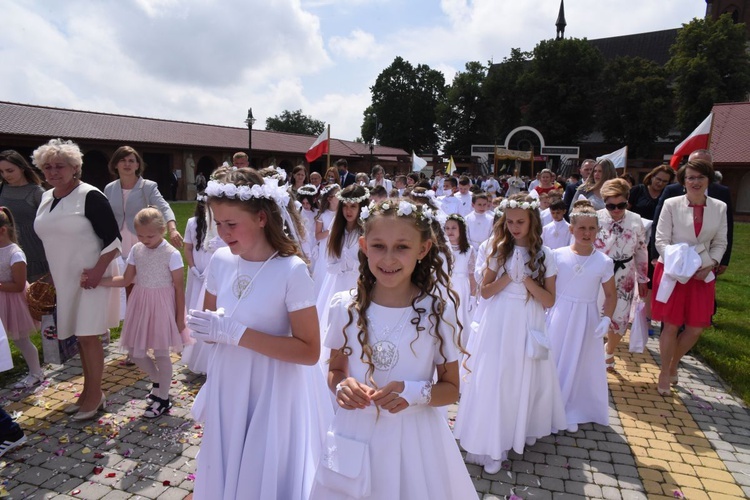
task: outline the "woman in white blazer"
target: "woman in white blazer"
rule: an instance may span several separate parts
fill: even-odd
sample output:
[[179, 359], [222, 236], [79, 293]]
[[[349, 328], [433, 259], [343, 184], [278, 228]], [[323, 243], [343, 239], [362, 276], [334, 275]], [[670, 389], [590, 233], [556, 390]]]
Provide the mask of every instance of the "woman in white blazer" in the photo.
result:
[[[697, 342], [704, 329], [710, 325], [714, 308], [715, 286], [714, 270], [718, 266], [727, 247], [727, 234], [726, 203], [707, 196], [708, 184], [714, 180], [714, 170], [710, 164], [701, 160], [693, 160], [678, 171], [676, 180], [686, 188], [686, 194], [665, 200], [656, 229], [655, 245], [660, 257], [655, 267], [652, 300], [652, 318], [663, 323], [660, 339], [660, 353], [662, 363], [657, 392], [665, 396], [670, 394], [670, 386], [678, 383], [677, 371], [680, 360]], [[700, 268], [686, 284], [677, 283], [666, 303], [657, 301], [658, 288], [664, 272], [664, 257], [667, 246], [685, 242], [697, 252], [701, 260]], [[684, 325], [685, 329], [678, 336], [678, 329]]]
[[115, 151], [109, 163], [109, 171], [119, 178], [105, 186], [104, 192], [114, 212], [122, 238], [122, 256], [126, 259], [132, 245], [138, 241], [135, 234], [134, 221], [135, 216], [140, 210], [149, 206], [154, 206], [161, 211], [167, 223], [170, 242], [177, 248], [182, 248], [182, 237], [176, 226], [176, 219], [174, 213], [159, 191], [156, 183], [141, 177], [145, 166], [143, 161], [139, 154], [131, 146], [122, 146]]

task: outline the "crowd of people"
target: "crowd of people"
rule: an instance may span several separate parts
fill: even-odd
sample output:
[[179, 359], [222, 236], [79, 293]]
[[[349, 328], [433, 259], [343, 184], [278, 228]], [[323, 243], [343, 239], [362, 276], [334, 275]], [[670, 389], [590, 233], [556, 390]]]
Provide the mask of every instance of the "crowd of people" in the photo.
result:
[[[208, 374], [191, 411], [205, 429], [197, 464], [194, 498], [473, 498], [477, 496], [455, 440], [468, 452], [465, 460], [496, 474], [511, 450], [520, 453], [538, 439], [559, 432], [577, 432], [581, 423], [609, 424], [607, 371], [615, 371], [617, 347], [628, 329], [634, 299], [650, 302], [650, 317], [661, 322], [661, 373], [654, 391], [668, 398], [681, 360], [712, 320], [716, 275], [725, 271], [731, 242], [731, 210], [710, 192], [716, 176], [707, 151], [696, 151], [675, 176], [684, 192], [664, 198], [675, 173], [668, 167], [656, 167], [640, 185], [619, 177], [610, 160], [584, 160], [579, 172], [561, 180], [545, 168], [532, 183], [519, 176], [423, 176], [416, 172], [389, 178], [379, 165], [369, 175], [349, 172], [344, 159], [321, 175], [300, 166], [288, 173], [275, 168], [252, 169], [242, 154], [204, 180], [184, 238], [187, 284], [183, 282], [182, 240], [174, 215], [153, 184], [141, 177], [145, 165], [136, 151], [124, 146], [113, 155], [109, 168], [118, 179], [101, 191], [80, 181], [82, 157], [74, 142], [53, 140], [34, 151], [33, 164], [43, 172], [48, 190], [21, 156], [0, 152], [1, 201], [22, 186], [32, 210], [0, 210], [0, 318], [30, 367], [19, 388], [31, 388], [43, 380], [37, 352], [23, 346], [34, 326], [30, 318], [15, 317], [27, 281], [49, 272], [58, 291], [57, 336], [78, 336], [86, 383], [78, 401], [64, 410], [77, 420], [94, 418], [107, 401], [102, 389], [103, 355], [100, 335], [120, 321], [120, 288], [127, 289], [120, 347], [153, 383], [144, 405], [143, 418], [157, 418], [169, 410], [173, 353], [180, 352], [188, 369]], [[453, 433], [441, 408], [460, 402]], [[41, 258], [34, 270], [25, 256], [27, 240], [30, 254]], [[6, 441], [19, 435], [16, 427], [6, 432]]]

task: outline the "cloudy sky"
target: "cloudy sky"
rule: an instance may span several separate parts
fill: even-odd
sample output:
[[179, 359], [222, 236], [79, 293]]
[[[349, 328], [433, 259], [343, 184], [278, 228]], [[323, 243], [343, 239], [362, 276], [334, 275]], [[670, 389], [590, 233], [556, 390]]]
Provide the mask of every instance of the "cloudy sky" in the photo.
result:
[[[0, 0], [3, 24], [0, 34], [0, 57], [4, 70], [0, 79], [0, 100], [58, 107], [244, 127], [247, 108], [252, 106], [257, 128], [265, 128], [265, 118], [300, 108], [304, 113], [331, 124], [333, 136], [350, 140], [360, 135], [363, 111], [370, 101], [370, 88], [377, 76], [396, 56], [443, 71], [449, 84], [467, 61], [501, 61], [515, 47], [530, 51], [539, 40], [554, 37], [559, 0], [41, 0]], [[566, 1], [567, 36], [591, 39], [673, 28], [705, 14], [705, 0], [570, 0]]]

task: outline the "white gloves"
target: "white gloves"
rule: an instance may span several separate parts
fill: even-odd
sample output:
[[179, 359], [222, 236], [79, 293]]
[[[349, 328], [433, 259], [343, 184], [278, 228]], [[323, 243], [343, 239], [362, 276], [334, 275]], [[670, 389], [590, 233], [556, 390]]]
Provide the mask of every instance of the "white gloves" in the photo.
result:
[[608, 316], [603, 316], [597, 326], [594, 333], [596, 338], [603, 338], [608, 332], [611, 324], [611, 320]]
[[197, 278], [202, 280], [203, 279], [203, 275], [202, 274], [195, 266], [191, 266], [189, 269], [193, 276]]
[[400, 393], [400, 397], [404, 399], [410, 406], [421, 405], [426, 405], [430, 403], [431, 399], [432, 381], [404, 381], [404, 390]]
[[187, 319], [187, 325], [191, 332], [191, 336], [196, 339], [210, 342], [227, 344], [237, 346], [246, 329], [245, 325], [238, 322], [229, 317], [225, 317], [223, 308], [220, 308], [216, 311], [208, 311], [190, 310]]

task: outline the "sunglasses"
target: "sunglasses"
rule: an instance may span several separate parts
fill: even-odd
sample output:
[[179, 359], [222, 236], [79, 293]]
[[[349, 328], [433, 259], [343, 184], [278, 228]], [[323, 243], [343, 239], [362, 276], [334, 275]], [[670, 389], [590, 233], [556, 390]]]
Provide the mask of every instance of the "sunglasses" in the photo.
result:
[[607, 203], [605, 206], [608, 211], [619, 210], [623, 210], [627, 208], [628, 204], [627, 202], [622, 202], [618, 204]]

